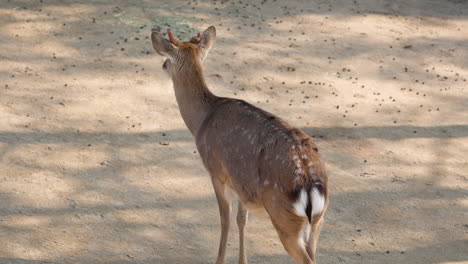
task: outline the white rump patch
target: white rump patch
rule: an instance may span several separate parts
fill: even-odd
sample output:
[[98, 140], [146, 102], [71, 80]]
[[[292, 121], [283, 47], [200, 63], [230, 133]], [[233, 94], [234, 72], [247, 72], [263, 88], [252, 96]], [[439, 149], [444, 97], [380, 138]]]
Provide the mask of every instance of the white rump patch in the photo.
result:
[[307, 194], [305, 190], [303, 189], [302, 188], [299, 197], [299, 198], [293, 205], [293, 207], [295, 208], [297, 216], [306, 216], [306, 211], [305, 211], [307, 204]]
[[313, 187], [311, 192], [312, 206], [312, 216], [319, 214], [323, 211], [325, 203], [325, 200], [323, 194], [322, 195], [316, 187]]

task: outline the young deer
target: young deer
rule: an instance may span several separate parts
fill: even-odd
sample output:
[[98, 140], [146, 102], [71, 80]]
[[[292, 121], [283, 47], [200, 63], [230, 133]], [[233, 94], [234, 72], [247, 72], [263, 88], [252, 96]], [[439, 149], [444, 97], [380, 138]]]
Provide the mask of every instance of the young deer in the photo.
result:
[[276, 116], [241, 100], [216, 96], [208, 88], [202, 70], [202, 62], [215, 42], [216, 36], [216, 28], [212, 26], [187, 42], [178, 41], [168, 29], [169, 40], [163, 37], [161, 33], [155, 30], [150, 34], [155, 52], [168, 58], [162, 66], [172, 79], [177, 102], [183, 119], [188, 128], [195, 138], [197, 147], [205, 167], [209, 171], [219, 207], [221, 222], [221, 235], [218, 255], [216, 264], [225, 264], [226, 245], [230, 221], [231, 203], [228, 190], [234, 191], [239, 198], [237, 218], [240, 246], [239, 264], [247, 263], [244, 247], [244, 234], [248, 213], [247, 208], [263, 208], [267, 211], [285, 249], [296, 263], [316, 263], [315, 253], [324, 213], [328, 203], [327, 176], [317, 148], [310, 137], [300, 130], [295, 128]]

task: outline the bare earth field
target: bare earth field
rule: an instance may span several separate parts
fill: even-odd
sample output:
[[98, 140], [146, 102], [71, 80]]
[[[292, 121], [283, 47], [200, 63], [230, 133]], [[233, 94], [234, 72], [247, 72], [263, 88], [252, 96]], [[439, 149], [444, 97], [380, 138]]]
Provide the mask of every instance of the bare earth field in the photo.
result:
[[[72, 263], [95, 264], [139, 263], [143, 264], [214, 263], [218, 248], [219, 228], [218, 208], [208, 175], [203, 167], [192, 138], [180, 117], [171, 82], [161, 68], [163, 59], [153, 51], [149, 37], [152, 26], [169, 27], [184, 40], [211, 25], [217, 27], [218, 41], [205, 63], [205, 75], [214, 94], [241, 98], [276, 114], [314, 137], [326, 162], [330, 178], [331, 200], [318, 249], [319, 264], [354, 263], [467, 264], [468, 257], [468, 0], [349, 0], [161, 1], [103, 1], [40, 0], [28, 1], [1, 0], [0, 5], [0, 264]], [[262, 214], [253, 214], [247, 228], [247, 252], [251, 263], [293, 263], [284, 251], [268, 218]], [[237, 263], [238, 246], [237, 225], [232, 221], [227, 263]]]

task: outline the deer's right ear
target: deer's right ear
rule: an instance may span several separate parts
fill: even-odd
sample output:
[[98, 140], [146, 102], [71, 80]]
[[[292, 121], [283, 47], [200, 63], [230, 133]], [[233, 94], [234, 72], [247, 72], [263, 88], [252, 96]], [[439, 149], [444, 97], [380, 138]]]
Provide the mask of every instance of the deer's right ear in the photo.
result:
[[209, 51], [215, 43], [216, 41], [216, 30], [214, 26], [210, 26], [201, 34], [200, 41], [198, 45], [203, 48], [203, 59], [206, 58], [207, 55]]
[[177, 49], [168, 39], [164, 38], [162, 34], [161, 33], [157, 31], [153, 31], [151, 35], [152, 44], [154, 49], [158, 54], [171, 58]]

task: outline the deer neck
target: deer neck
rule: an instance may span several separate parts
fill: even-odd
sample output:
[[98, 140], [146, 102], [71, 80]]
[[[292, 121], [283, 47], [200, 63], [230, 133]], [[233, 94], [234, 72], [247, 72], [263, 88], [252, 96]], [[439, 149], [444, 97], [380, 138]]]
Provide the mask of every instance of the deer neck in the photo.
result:
[[204, 79], [201, 65], [197, 63], [197, 65], [193, 65], [193, 67], [185, 67], [179, 71], [177, 75], [173, 79], [173, 84], [177, 101], [181, 115], [186, 125], [192, 134], [196, 135], [202, 123], [209, 113], [217, 97], [209, 90]]

